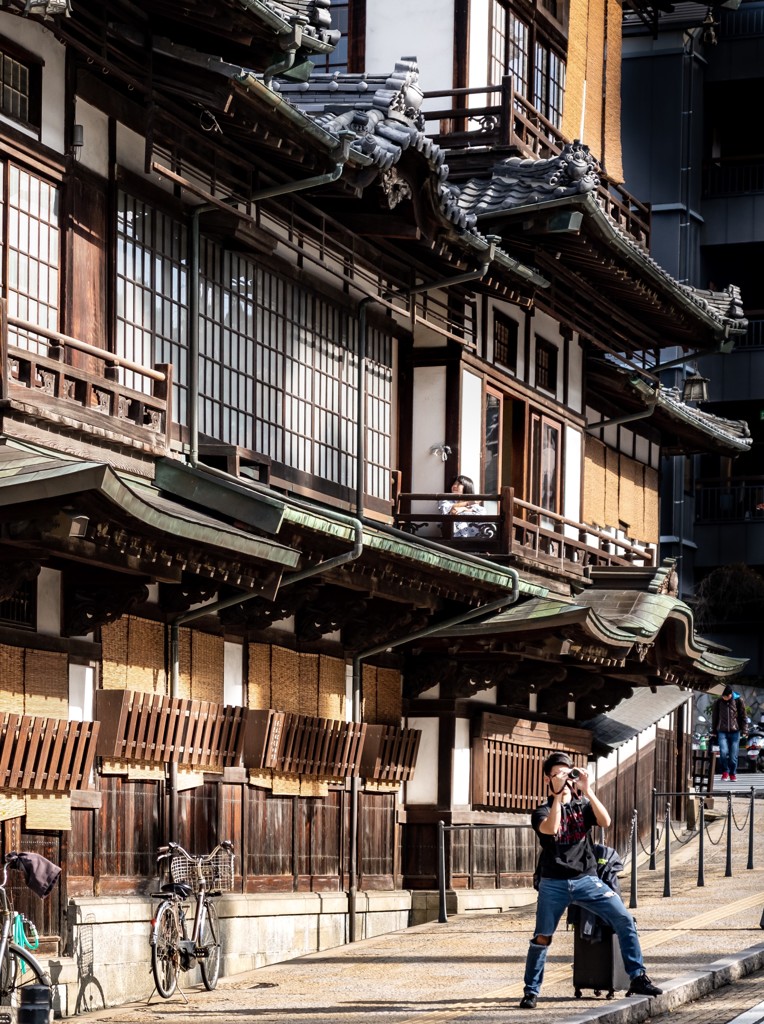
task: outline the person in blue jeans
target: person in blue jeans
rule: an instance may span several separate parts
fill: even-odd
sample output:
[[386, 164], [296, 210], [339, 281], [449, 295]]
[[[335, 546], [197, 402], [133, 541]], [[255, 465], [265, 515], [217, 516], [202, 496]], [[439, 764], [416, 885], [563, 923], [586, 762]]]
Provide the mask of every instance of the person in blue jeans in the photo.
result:
[[721, 698], [713, 704], [711, 730], [712, 740], [715, 739], [719, 747], [719, 761], [722, 772], [721, 781], [736, 781], [739, 746], [741, 737], [747, 736], [747, 718], [745, 705], [740, 695], [728, 684], [723, 690]]
[[611, 824], [610, 815], [591, 789], [588, 772], [581, 767], [574, 782], [569, 775], [574, 766], [570, 757], [563, 752], [554, 752], [544, 761], [543, 769], [550, 791], [549, 798], [532, 813], [531, 822], [541, 845], [538, 897], [535, 927], [527, 955], [524, 979], [524, 995], [519, 1005], [525, 1009], [535, 1008], [543, 980], [547, 952], [562, 915], [572, 903], [590, 910], [606, 922], [617, 935], [625, 969], [631, 980], [627, 995], [658, 996], [663, 991], [654, 985], [646, 974], [634, 919], [625, 906], [620, 896], [599, 879], [590, 831], [596, 825], [606, 828]]

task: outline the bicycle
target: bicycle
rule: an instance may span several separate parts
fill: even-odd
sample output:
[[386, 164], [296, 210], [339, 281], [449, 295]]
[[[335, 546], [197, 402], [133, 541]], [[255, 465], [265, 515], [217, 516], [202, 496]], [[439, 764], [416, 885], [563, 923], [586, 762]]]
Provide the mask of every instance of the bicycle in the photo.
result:
[[[216, 987], [220, 974], [221, 942], [218, 914], [211, 898], [233, 888], [233, 844], [225, 839], [208, 855], [191, 855], [175, 842], [159, 849], [157, 863], [167, 862], [170, 878], [153, 897], [161, 900], [152, 923], [151, 946], [152, 970], [157, 992], [164, 998], [170, 998], [176, 989], [180, 971], [188, 971], [198, 962], [204, 987], [210, 992]], [[193, 924], [190, 936], [188, 932], [188, 912], [192, 893], [195, 897]]]
[[35, 926], [23, 916], [14, 911], [7, 887], [9, 866], [18, 866], [18, 862], [12, 863], [19, 855], [15, 852], [5, 855], [0, 890], [0, 1024], [17, 1024], [21, 989], [28, 985], [42, 985], [51, 988], [50, 977], [40, 963], [29, 950], [22, 947], [21, 943], [27, 940], [27, 929], [31, 928], [33, 941], [38, 943]]

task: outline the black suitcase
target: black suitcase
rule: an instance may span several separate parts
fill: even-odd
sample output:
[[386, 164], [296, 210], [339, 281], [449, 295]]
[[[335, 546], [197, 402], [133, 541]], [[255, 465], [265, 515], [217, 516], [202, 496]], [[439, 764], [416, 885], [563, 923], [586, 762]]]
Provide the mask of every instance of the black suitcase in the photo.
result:
[[[618, 940], [613, 930], [600, 919], [583, 913], [575, 925], [574, 944], [573, 982], [576, 998], [581, 998], [583, 989], [594, 989], [594, 995], [598, 996], [604, 991], [608, 999], [613, 998], [616, 990], [628, 989], [630, 981], [623, 964]], [[592, 918], [596, 923], [596, 927], [591, 929]]]

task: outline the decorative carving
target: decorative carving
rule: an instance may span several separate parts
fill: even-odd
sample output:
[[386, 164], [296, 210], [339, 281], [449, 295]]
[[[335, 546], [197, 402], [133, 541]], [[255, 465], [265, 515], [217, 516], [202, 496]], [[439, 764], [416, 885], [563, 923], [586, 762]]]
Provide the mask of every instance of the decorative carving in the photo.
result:
[[428, 610], [415, 609], [391, 603], [375, 603], [372, 608], [367, 602], [360, 602], [356, 607], [356, 617], [345, 625], [342, 632], [342, 641], [349, 650], [365, 649], [415, 633], [432, 623]]
[[39, 562], [28, 560], [0, 562], [0, 602], [9, 599], [20, 589], [23, 584], [36, 578], [39, 574], [41, 567]]
[[389, 208], [393, 210], [402, 200], [412, 198], [412, 191], [411, 187], [407, 181], [401, 177], [396, 168], [393, 168], [380, 174], [380, 184], [383, 191]]
[[258, 597], [222, 610], [219, 614], [221, 622], [225, 625], [250, 631], [261, 631], [269, 628], [276, 622], [294, 616], [306, 600], [311, 600], [318, 587], [313, 585], [308, 587], [290, 586], [278, 591], [273, 601]]
[[319, 640], [325, 635], [340, 630], [366, 612], [367, 602], [354, 592], [335, 588], [316, 586], [306, 598], [296, 615], [296, 633], [299, 640], [308, 642]]
[[159, 587], [159, 604], [165, 612], [173, 616], [184, 612], [194, 605], [201, 604], [212, 601], [218, 591], [218, 585], [211, 581], [197, 578], [190, 579], [186, 577], [180, 585], [161, 583]]
[[91, 583], [79, 581], [71, 581], [67, 579], [65, 586], [65, 598], [63, 604], [63, 634], [69, 636], [80, 636], [88, 634], [98, 627], [115, 621], [148, 599], [149, 590], [147, 586], [133, 581], [121, 582], [117, 579], [110, 579], [108, 583]]

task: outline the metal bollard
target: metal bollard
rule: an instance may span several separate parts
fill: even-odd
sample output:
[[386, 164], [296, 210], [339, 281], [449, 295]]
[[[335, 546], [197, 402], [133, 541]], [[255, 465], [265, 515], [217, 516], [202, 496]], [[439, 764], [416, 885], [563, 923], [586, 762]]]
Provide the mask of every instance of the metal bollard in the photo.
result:
[[445, 824], [441, 819], [438, 824], [438, 877], [439, 899], [439, 908], [438, 923], [447, 923], [448, 919], [446, 903], [445, 853]]
[[665, 837], [664, 886], [663, 897], [671, 897], [671, 865], [670, 860], [671, 846], [670, 841], [671, 835], [670, 812], [670, 803], [666, 803], [666, 808], [665, 823], [664, 827]]
[[754, 867], [754, 819], [755, 797], [755, 789], [752, 785], [751, 790], [749, 808], [749, 836], [747, 869], [751, 871]]
[[49, 986], [39, 984], [35, 985], [23, 985], [19, 990], [20, 1000], [18, 1015], [18, 1024], [49, 1024], [52, 1001], [51, 996], [51, 990]]
[[704, 887], [705, 883], [704, 876], [704, 849], [705, 827], [705, 798], [701, 797], [700, 801], [699, 838], [698, 865], [697, 887]]
[[631, 842], [631, 860], [630, 899], [629, 906], [632, 910], [638, 906], [637, 891], [637, 856], [638, 834], [638, 823], [636, 808], [633, 813], [632, 821]]
[[732, 792], [727, 793], [727, 833], [725, 877], [731, 877], [733, 873], [732, 870], [732, 834], [733, 822], [732, 799]]

